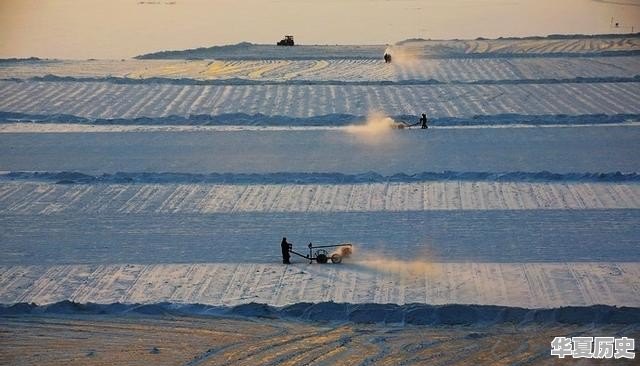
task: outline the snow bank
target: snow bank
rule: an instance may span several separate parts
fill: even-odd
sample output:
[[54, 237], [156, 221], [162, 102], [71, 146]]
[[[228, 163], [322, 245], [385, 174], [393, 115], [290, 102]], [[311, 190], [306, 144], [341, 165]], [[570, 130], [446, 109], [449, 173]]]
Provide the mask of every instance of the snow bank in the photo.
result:
[[44, 305], [21, 303], [9, 305], [0, 305], [0, 316], [55, 314], [70, 315], [155, 315], [186, 316], [194, 315], [255, 317], [260, 318], [276, 318], [326, 322], [330, 321], [374, 324], [375, 323], [421, 325], [462, 325], [510, 323], [515, 324], [544, 324], [555, 323], [584, 325], [593, 324], [616, 324], [633, 325], [640, 324], [640, 308], [599, 305], [580, 307], [565, 307], [545, 309], [531, 309], [501, 306], [452, 304], [446, 305], [408, 304], [404, 305], [384, 304], [357, 304], [326, 302], [318, 303], [299, 303], [283, 307], [273, 307], [265, 304], [251, 303], [230, 307], [195, 304], [182, 304], [165, 302], [152, 304], [124, 304], [120, 303], [104, 304], [87, 303], [83, 304], [66, 300], [60, 302]]
[[[187, 116], [172, 115], [161, 117], [109, 118], [90, 118], [67, 114], [35, 114], [16, 112], [0, 111], [0, 123], [28, 122], [106, 125], [161, 125], [182, 126], [186, 125], [205, 126], [237, 126], [241, 125], [258, 126], [326, 126], [335, 127], [357, 125], [366, 126], [367, 116], [340, 113], [303, 117], [296, 117], [281, 115], [274, 115], [238, 113], [226, 113], [214, 115], [198, 114], [191, 114]], [[468, 117], [429, 117], [429, 126], [480, 126], [505, 125], [560, 125], [615, 124], [640, 120], [640, 114], [626, 113], [609, 115], [605, 114], [582, 114], [578, 115], [556, 114], [548, 114], [532, 115], [509, 113], [490, 115], [475, 115]], [[388, 117], [396, 121], [404, 121], [413, 125], [417, 120], [417, 116], [403, 114]]]
[[159, 172], [118, 172], [113, 174], [91, 175], [78, 172], [37, 172], [16, 171], [0, 173], [0, 180], [11, 181], [33, 181], [54, 182], [59, 184], [128, 183], [201, 183], [257, 184], [342, 184], [365, 183], [406, 182], [444, 181], [484, 181], [507, 182], [640, 182], [640, 174], [635, 172], [629, 173], [616, 172], [604, 173], [554, 173], [546, 171], [538, 172], [457, 172], [453, 171], [433, 172], [425, 172], [414, 174], [399, 173], [391, 175], [384, 175], [374, 172], [369, 172], [360, 174], [287, 172], [246, 174], [242, 173], [210, 173], [206, 174]]

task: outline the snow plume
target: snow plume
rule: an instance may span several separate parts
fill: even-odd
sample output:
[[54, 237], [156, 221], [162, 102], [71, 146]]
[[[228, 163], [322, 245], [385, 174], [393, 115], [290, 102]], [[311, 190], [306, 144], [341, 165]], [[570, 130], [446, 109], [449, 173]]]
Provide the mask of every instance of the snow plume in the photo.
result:
[[392, 130], [397, 127], [398, 123], [391, 118], [380, 112], [370, 112], [367, 117], [367, 119], [364, 124], [352, 125], [346, 126], [346, 131], [361, 138], [366, 142], [379, 142], [389, 135]]
[[388, 46], [385, 50], [385, 54], [390, 54], [392, 57], [392, 65], [401, 66], [401, 67], [412, 66], [419, 61], [420, 49], [412, 48], [413, 47], [394, 45], [396, 46]]
[[330, 255], [331, 257], [335, 254], [337, 254], [341, 256], [343, 260], [350, 258], [354, 251], [354, 246], [352, 243], [351, 246], [346, 246], [340, 247], [333, 251]]
[[358, 258], [357, 265], [367, 268], [374, 271], [394, 274], [399, 275], [422, 275], [435, 274], [438, 270], [433, 261], [434, 255], [426, 249], [422, 249], [413, 256], [415, 260], [402, 260], [394, 258], [387, 253], [375, 253], [369, 252], [365, 253], [359, 253]]
[[432, 262], [413, 260], [415, 261], [407, 261], [385, 258], [379, 258], [377, 259], [373, 259], [362, 261], [358, 261], [357, 264], [375, 271], [400, 275], [404, 274], [415, 275], [435, 274], [437, 270]]

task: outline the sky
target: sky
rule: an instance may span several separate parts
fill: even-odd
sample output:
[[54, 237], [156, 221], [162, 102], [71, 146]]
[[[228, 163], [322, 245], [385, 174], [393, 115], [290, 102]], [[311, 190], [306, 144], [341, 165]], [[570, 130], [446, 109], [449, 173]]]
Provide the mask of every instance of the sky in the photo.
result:
[[[472, 39], [478, 37], [520, 36], [577, 33], [615, 33], [640, 31], [640, 0], [314, 0], [0, 0], [0, 58], [29, 57], [72, 59], [119, 59], [162, 50], [175, 50], [243, 42], [273, 44], [285, 34], [293, 34], [298, 44], [391, 44], [407, 38], [444, 39]], [[611, 28], [611, 18], [620, 24], [619, 28]]]

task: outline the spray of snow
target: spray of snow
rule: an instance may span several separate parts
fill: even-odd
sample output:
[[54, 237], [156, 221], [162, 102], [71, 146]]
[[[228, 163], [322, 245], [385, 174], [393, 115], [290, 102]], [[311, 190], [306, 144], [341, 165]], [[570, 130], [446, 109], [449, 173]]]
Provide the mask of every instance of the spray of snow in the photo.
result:
[[414, 255], [415, 260], [402, 260], [394, 258], [387, 253], [382, 253], [368, 252], [365, 254], [359, 253], [357, 265], [367, 268], [374, 271], [399, 275], [423, 275], [436, 274], [438, 270], [432, 259], [436, 257], [428, 250], [424, 248]]
[[385, 53], [392, 55], [392, 65], [403, 67], [411, 67], [418, 63], [420, 53], [420, 49], [413, 47], [394, 45], [396, 46], [389, 46], [385, 49]]
[[359, 262], [357, 264], [375, 271], [400, 275], [425, 275], [438, 273], [436, 267], [433, 263], [426, 261], [421, 261], [417, 260], [413, 261], [407, 261], [384, 258], [379, 258]]
[[[331, 257], [336, 254], [340, 256], [343, 262], [349, 260], [351, 256], [354, 252], [355, 247], [352, 243], [351, 246], [348, 246], [340, 247], [333, 251], [330, 255], [330, 257]], [[349, 243], [342, 243], [345, 244], [351, 244]]]
[[351, 125], [346, 127], [346, 131], [359, 137], [366, 141], [377, 142], [389, 135], [392, 130], [398, 126], [398, 123], [391, 118], [380, 112], [370, 112], [367, 117], [367, 119], [364, 124]]

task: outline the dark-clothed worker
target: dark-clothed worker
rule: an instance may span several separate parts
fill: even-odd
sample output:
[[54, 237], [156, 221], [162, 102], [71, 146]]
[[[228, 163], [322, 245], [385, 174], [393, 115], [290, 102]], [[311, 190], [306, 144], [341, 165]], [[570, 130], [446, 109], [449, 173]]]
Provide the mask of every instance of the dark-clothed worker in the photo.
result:
[[428, 128], [427, 123], [427, 118], [425, 113], [423, 113], [419, 121], [421, 123], [421, 127], [422, 129], [426, 129]]
[[286, 237], [283, 237], [281, 244], [282, 258], [283, 264], [290, 264], [290, 255], [289, 251], [292, 247], [292, 244], [288, 243]]

